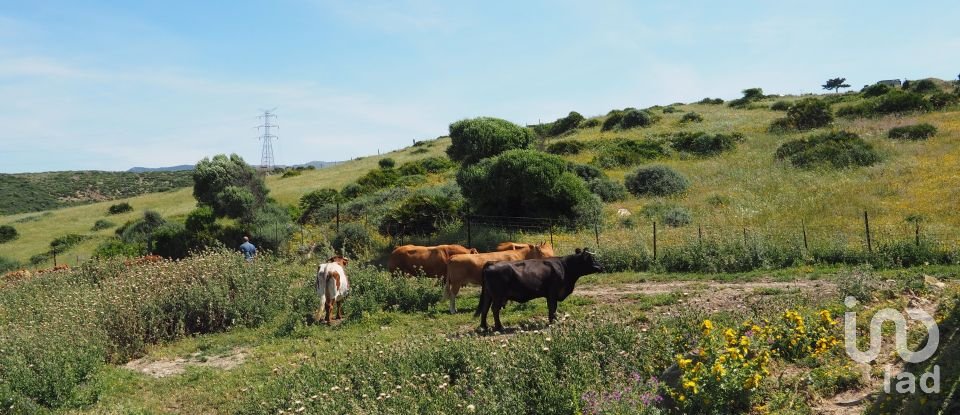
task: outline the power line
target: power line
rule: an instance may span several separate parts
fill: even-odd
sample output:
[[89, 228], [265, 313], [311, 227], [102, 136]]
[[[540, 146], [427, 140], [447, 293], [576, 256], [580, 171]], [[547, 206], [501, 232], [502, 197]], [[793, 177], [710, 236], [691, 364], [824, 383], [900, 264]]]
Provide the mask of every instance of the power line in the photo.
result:
[[279, 125], [271, 123], [271, 118], [275, 120], [277, 116], [273, 112], [276, 108], [269, 110], [263, 110], [263, 114], [257, 117], [261, 119], [263, 123], [256, 127], [263, 132], [258, 138], [262, 143], [261, 159], [260, 168], [266, 170], [271, 170], [275, 163], [273, 151], [272, 140], [279, 138], [275, 135], [271, 134], [271, 128], [275, 128], [279, 129]]

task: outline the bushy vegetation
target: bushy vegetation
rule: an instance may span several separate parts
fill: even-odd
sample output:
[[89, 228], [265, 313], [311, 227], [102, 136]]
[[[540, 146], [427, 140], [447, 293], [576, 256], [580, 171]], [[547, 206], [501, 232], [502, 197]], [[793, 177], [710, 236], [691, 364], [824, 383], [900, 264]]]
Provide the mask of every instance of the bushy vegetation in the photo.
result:
[[13, 226], [7, 225], [0, 225], [0, 244], [12, 241], [19, 237], [17, 230]]
[[604, 168], [626, 167], [636, 165], [647, 161], [666, 156], [666, 151], [661, 143], [649, 140], [635, 140], [620, 138], [609, 140], [598, 143], [597, 154], [591, 162], [591, 163]]
[[566, 117], [560, 118], [549, 124], [544, 126], [546, 135], [547, 136], [554, 137], [562, 135], [579, 127], [579, 126], [585, 119], [582, 115], [572, 110]]
[[107, 200], [121, 199], [149, 193], [166, 191], [191, 186], [191, 175], [190, 171], [164, 172], [145, 172], [141, 173], [92, 171], [65, 171], [60, 172], [0, 174], [0, 215], [39, 211], [86, 204]]
[[583, 180], [588, 182], [595, 179], [602, 178], [606, 178], [607, 176], [602, 170], [592, 165], [586, 164], [581, 164], [570, 162], [568, 162], [567, 169]]
[[671, 203], [660, 201], [655, 202], [645, 205], [641, 211], [641, 214], [654, 221], [673, 227], [680, 227], [688, 225], [692, 222], [692, 212], [687, 208]]
[[925, 123], [896, 127], [889, 130], [888, 137], [892, 139], [922, 140], [926, 140], [936, 134], [937, 128], [931, 124]]
[[388, 213], [380, 223], [379, 229], [380, 233], [388, 235], [427, 235], [435, 233], [444, 226], [458, 220], [461, 215], [464, 201], [460, 194], [450, 195], [426, 195], [418, 194], [407, 199], [394, 209]]
[[114, 215], [116, 214], [120, 214], [132, 211], [133, 207], [127, 202], [123, 202], [111, 205], [108, 209], [108, 214]]
[[929, 99], [930, 103], [933, 108], [938, 110], [942, 110], [949, 106], [956, 104], [960, 99], [960, 95], [953, 93], [939, 92], [930, 96]]
[[546, 152], [558, 155], [571, 155], [578, 154], [586, 148], [586, 144], [584, 142], [577, 140], [564, 140], [551, 143], [546, 148]]
[[929, 79], [923, 79], [912, 83], [909, 86], [909, 90], [917, 93], [924, 94], [929, 94], [941, 91], [939, 88], [933, 81]]
[[625, 177], [625, 186], [631, 193], [637, 196], [668, 196], [683, 193], [689, 186], [689, 181], [685, 176], [666, 166], [659, 165], [640, 167]]
[[701, 100], [697, 102], [698, 104], [713, 105], [722, 105], [724, 102], [724, 100], [720, 98], [714, 98], [712, 99], [708, 97]]
[[639, 127], [647, 127], [658, 121], [660, 117], [646, 110], [638, 110], [634, 108], [628, 108], [621, 110], [613, 110], [609, 112], [601, 127], [601, 131], [618, 130], [624, 130]]
[[688, 112], [683, 115], [680, 120], [681, 123], [698, 123], [703, 122], [704, 118], [701, 114], [694, 112]]
[[899, 90], [893, 90], [885, 94], [874, 98], [870, 98], [861, 103], [838, 108], [837, 115], [844, 117], [872, 117], [886, 114], [929, 111], [933, 106], [923, 95], [918, 93]]
[[763, 90], [760, 88], [749, 88], [742, 91], [743, 97], [729, 101], [727, 105], [732, 108], [746, 108], [755, 102], [760, 100], [764, 98]]
[[885, 84], [875, 83], [877, 84], [870, 85], [864, 88], [861, 92], [862, 96], [866, 98], [869, 98], [881, 96], [887, 93], [893, 89]]
[[[460, 171], [457, 176], [457, 181], [473, 212], [486, 215], [562, 218], [573, 221], [592, 219], [592, 215], [599, 211], [599, 202], [586, 187], [583, 181], [568, 170], [566, 161], [557, 156], [530, 150], [511, 150], [499, 156], [488, 159]], [[499, 189], [495, 193], [489, 189]]]
[[666, 114], [678, 112], [680, 111], [679, 109], [673, 106], [667, 106], [662, 108], [662, 113]]
[[0, 274], [20, 268], [21, 264], [17, 261], [0, 255]]
[[299, 207], [301, 212], [300, 223], [320, 223], [328, 221], [334, 217], [335, 213], [335, 205], [332, 210], [330, 205], [334, 205], [340, 201], [340, 195], [338, 191], [334, 189], [327, 188], [311, 191], [304, 194], [299, 201]]
[[193, 194], [199, 204], [210, 206], [217, 216], [236, 218], [243, 220], [249, 220], [252, 213], [259, 207], [266, 203], [268, 191], [262, 177], [239, 156], [235, 154], [228, 156], [222, 154], [209, 158], [205, 158], [198, 162], [193, 172], [194, 185]]
[[429, 157], [404, 163], [398, 170], [399, 174], [403, 176], [433, 174], [439, 174], [454, 169], [457, 165], [447, 157], [437, 156], [439, 157]]
[[382, 169], [391, 169], [395, 167], [396, 163], [397, 162], [393, 159], [388, 157], [382, 159], [378, 161], [378, 166]]
[[449, 126], [449, 135], [451, 139], [451, 144], [447, 151], [448, 157], [467, 166], [476, 163], [482, 159], [494, 156], [511, 149], [526, 149], [534, 142], [534, 134], [531, 130], [501, 119], [486, 117], [481, 118], [467, 119], [455, 122]]
[[333, 237], [332, 244], [335, 251], [347, 257], [357, 259], [369, 259], [380, 244], [374, 233], [369, 229], [360, 223], [348, 223], [341, 225], [340, 231]]
[[689, 153], [701, 156], [710, 156], [719, 154], [723, 152], [732, 150], [736, 147], [736, 143], [743, 140], [743, 135], [738, 133], [728, 134], [710, 134], [703, 132], [680, 132], [672, 135], [669, 139], [671, 145], [675, 150]]
[[786, 130], [798, 130], [802, 131], [827, 126], [833, 121], [833, 114], [829, 104], [822, 100], [815, 98], [805, 98], [790, 105], [785, 118], [775, 121], [771, 126], [771, 131]]
[[781, 100], [774, 102], [770, 107], [771, 110], [778, 111], [786, 111], [790, 108], [791, 104], [787, 101]]
[[605, 177], [599, 177], [587, 181], [587, 186], [591, 192], [598, 196], [604, 202], [613, 202], [625, 200], [627, 196], [627, 190], [622, 184]]
[[116, 226], [116, 224], [112, 222], [102, 219], [98, 219], [94, 224], [91, 229], [91, 231], [97, 231], [112, 228], [112, 227]]
[[807, 168], [826, 167], [839, 168], [865, 166], [873, 165], [881, 160], [879, 153], [870, 144], [866, 142], [856, 134], [844, 131], [836, 131], [787, 142], [779, 147], [776, 153], [777, 159], [789, 161], [794, 167]]

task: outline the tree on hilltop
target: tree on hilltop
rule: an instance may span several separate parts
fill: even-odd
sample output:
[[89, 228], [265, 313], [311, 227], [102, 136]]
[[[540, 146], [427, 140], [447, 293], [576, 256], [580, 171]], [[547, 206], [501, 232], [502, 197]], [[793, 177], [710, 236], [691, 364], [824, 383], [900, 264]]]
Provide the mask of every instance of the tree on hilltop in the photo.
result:
[[828, 90], [835, 90], [836, 93], [839, 93], [839, 88], [849, 88], [850, 86], [849, 84], [845, 84], [846, 78], [834, 78], [828, 80], [823, 86], [822, 84], [823, 89]]

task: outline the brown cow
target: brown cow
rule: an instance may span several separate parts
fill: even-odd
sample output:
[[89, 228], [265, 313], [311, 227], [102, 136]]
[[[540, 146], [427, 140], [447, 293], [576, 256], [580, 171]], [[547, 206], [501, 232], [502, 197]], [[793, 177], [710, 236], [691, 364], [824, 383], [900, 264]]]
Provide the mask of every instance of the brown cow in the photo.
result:
[[30, 271], [26, 269], [21, 269], [19, 270], [11, 271], [4, 274], [1, 280], [12, 282], [24, 280], [29, 279], [31, 275]]
[[419, 246], [413, 245], [405, 245], [395, 248], [388, 260], [388, 270], [392, 273], [398, 271], [411, 275], [417, 275], [422, 271], [427, 277], [443, 278], [447, 272], [447, 264], [454, 255], [479, 253], [476, 249], [467, 248], [459, 245]]
[[482, 285], [482, 268], [488, 262], [511, 261], [527, 259], [533, 259], [548, 258], [554, 256], [553, 247], [545, 242], [537, 245], [527, 244], [522, 248], [514, 250], [491, 252], [487, 253], [458, 255], [452, 258], [447, 265], [447, 272], [444, 290], [444, 296], [449, 299], [451, 314], [456, 313], [456, 297], [461, 287], [469, 284]]
[[503, 242], [498, 244], [495, 250], [498, 251], [503, 251], [516, 250], [524, 248], [528, 246], [529, 244], [518, 243], [514, 242]]

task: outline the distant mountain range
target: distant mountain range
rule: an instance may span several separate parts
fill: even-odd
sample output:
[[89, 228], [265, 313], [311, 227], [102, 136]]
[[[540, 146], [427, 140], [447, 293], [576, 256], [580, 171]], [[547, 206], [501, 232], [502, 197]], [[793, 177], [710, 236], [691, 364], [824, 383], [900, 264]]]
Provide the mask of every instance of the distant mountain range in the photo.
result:
[[[154, 168], [144, 167], [134, 167], [127, 170], [127, 172], [137, 173], [150, 172], [173, 171], [188, 171], [194, 169], [194, 165], [176, 165], [178, 166], [158, 167]], [[312, 166], [316, 168], [322, 168], [340, 163], [341, 162], [311, 161], [306, 163], [290, 166], [289, 167], [301, 167]], [[284, 165], [279, 165], [275, 167], [288, 167]]]

